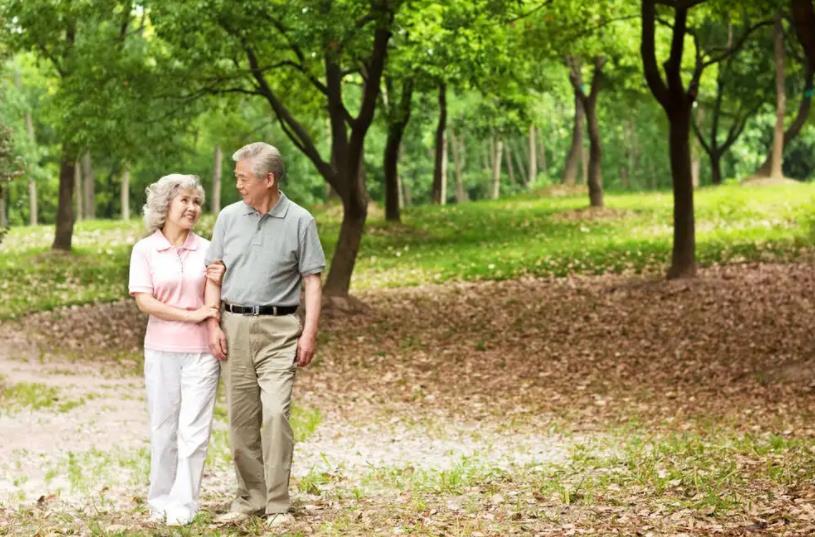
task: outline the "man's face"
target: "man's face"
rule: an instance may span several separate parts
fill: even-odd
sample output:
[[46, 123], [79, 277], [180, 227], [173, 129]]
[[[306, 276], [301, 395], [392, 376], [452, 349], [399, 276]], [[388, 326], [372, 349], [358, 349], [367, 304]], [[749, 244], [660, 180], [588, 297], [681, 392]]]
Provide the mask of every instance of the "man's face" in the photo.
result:
[[270, 173], [265, 177], [259, 177], [253, 172], [251, 159], [245, 159], [237, 162], [235, 166], [235, 170], [236, 188], [241, 195], [244, 202], [253, 207], [257, 206], [268, 194], [269, 189], [274, 185], [274, 176]]

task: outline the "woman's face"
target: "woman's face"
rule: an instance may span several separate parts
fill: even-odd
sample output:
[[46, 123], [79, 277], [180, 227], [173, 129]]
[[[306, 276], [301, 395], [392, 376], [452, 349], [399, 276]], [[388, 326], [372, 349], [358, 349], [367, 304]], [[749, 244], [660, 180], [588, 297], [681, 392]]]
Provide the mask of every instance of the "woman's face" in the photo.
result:
[[194, 189], [182, 189], [172, 198], [168, 212], [167, 218], [167, 222], [184, 229], [190, 230], [197, 222], [201, 213], [201, 199]]

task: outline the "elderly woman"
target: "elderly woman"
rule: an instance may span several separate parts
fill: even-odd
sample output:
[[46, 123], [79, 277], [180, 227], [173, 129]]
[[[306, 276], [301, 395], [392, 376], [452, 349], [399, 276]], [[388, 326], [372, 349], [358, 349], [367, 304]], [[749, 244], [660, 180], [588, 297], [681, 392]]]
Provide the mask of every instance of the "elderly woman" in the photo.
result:
[[144, 343], [145, 355], [145, 378], [150, 427], [151, 465], [148, 499], [152, 521], [165, 521], [170, 526], [190, 523], [197, 510], [201, 479], [210, 433], [219, 369], [218, 360], [208, 351], [208, 333], [205, 320], [219, 317], [219, 310], [204, 305], [204, 290], [207, 279], [204, 261], [209, 242], [191, 231], [200, 217], [204, 193], [197, 176], [172, 174], [161, 178], [146, 189], [147, 201], [143, 209], [145, 223], [149, 234], [133, 247], [130, 266], [129, 290], [141, 311], [149, 315]]

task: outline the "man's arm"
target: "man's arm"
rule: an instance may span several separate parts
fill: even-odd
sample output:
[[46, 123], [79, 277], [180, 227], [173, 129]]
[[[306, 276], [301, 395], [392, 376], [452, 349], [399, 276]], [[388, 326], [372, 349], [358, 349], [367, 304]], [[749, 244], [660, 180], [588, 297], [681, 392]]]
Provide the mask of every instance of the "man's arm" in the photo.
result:
[[296, 362], [298, 366], [303, 367], [307, 366], [313, 359], [316, 349], [316, 342], [318, 327], [321, 311], [321, 307], [322, 295], [320, 274], [311, 274], [303, 277], [305, 289], [305, 319], [303, 332], [298, 341], [297, 349]]
[[[209, 335], [209, 345], [211, 353], [220, 360], [225, 360], [227, 357], [227, 344], [225, 335], [219, 324], [219, 319], [211, 318], [207, 320], [207, 324]], [[206, 281], [204, 295], [204, 301], [206, 306], [215, 308], [220, 312], [220, 303], [221, 287], [209, 278]]]

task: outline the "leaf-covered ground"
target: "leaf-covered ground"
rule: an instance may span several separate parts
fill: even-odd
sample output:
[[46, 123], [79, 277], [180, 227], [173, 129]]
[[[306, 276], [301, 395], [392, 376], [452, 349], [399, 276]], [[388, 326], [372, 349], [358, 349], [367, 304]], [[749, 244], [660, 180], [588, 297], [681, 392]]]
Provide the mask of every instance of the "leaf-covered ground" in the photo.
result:
[[[668, 282], [654, 277], [616, 275], [462, 283], [373, 291], [360, 296], [371, 309], [351, 317], [335, 312], [323, 321], [318, 363], [298, 376], [294, 422], [298, 438], [293, 481], [297, 522], [292, 535], [809, 535], [815, 532], [815, 322], [813, 263], [732, 265], [705, 269], [697, 280]], [[143, 499], [146, 477], [146, 428], [140, 372], [139, 346], [144, 322], [130, 303], [125, 302], [45, 312], [3, 325], [0, 346], [0, 497], [0, 534], [264, 534], [258, 520], [236, 527], [218, 527], [211, 519], [227, 502], [233, 485], [225, 431], [223, 405], [219, 402], [204, 486], [204, 509], [193, 525], [182, 532], [148, 524]]]

